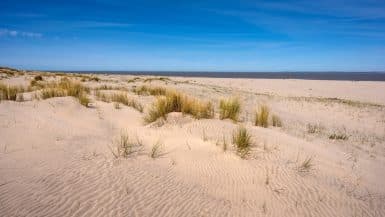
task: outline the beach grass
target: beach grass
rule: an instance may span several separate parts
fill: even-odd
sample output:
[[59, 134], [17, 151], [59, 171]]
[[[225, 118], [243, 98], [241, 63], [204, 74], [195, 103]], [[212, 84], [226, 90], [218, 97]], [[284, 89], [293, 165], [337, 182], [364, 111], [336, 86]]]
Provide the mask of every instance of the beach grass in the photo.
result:
[[230, 119], [234, 121], [238, 121], [239, 116], [241, 108], [241, 104], [238, 98], [231, 98], [229, 99], [225, 99], [220, 101], [219, 110], [220, 108], [220, 119]]

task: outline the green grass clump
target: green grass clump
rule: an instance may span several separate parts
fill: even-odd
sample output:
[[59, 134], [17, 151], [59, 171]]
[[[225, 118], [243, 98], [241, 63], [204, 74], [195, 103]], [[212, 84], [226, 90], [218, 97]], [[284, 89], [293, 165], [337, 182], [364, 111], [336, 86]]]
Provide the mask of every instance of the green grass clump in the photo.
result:
[[220, 119], [230, 119], [234, 121], [238, 121], [239, 114], [241, 109], [241, 105], [238, 98], [231, 98], [233, 99], [221, 100], [220, 103]]
[[235, 146], [237, 150], [237, 153], [243, 158], [245, 158], [249, 153], [251, 146], [252, 142], [251, 140], [251, 136], [247, 129], [243, 127], [240, 127], [234, 132], [233, 137], [233, 143]]
[[269, 124], [268, 122], [270, 110], [269, 109], [266, 105], [261, 105], [255, 115], [255, 123], [254, 121], [255, 126], [260, 126], [266, 128], [267, 128]]
[[13, 86], [7, 85], [0, 83], [0, 100], [9, 100], [16, 101], [17, 99], [18, 94], [21, 93], [25, 92], [26, 90], [24, 87], [20, 86]]
[[212, 104], [208, 102], [203, 102], [191, 97], [176, 91], [167, 91], [165, 96], [158, 97], [156, 101], [152, 106], [149, 111], [147, 115], [144, 119], [147, 124], [153, 122], [159, 118], [165, 118], [168, 113], [173, 112], [181, 112], [184, 114], [189, 114], [198, 119], [203, 118], [212, 118], [214, 115]]
[[273, 126], [276, 127], [282, 127], [282, 122], [279, 116], [275, 115], [272, 115], [271, 119], [272, 123]]

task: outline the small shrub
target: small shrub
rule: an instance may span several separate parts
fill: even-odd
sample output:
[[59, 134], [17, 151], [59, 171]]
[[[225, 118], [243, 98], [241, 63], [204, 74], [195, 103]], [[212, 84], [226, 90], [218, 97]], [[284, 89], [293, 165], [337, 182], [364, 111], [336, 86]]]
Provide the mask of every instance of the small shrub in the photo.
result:
[[231, 119], [234, 121], [238, 121], [238, 117], [241, 109], [241, 105], [238, 98], [231, 98], [233, 99], [221, 100], [220, 103], [220, 119]]
[[268, 123], [269, 113], [270, 113], [269, 108], [265, 105], [261, 105], [255, 115], [255, 126], [260, 126], [266, 128], [268, 127]]
[[272, 121], [272, 125], [275, 127], [282, 127], [282, 122], [279, 116], [276, 115], [272, 115], [272, 119], [271, 117]]
[[251, 140], [251, 136], [247, 130], [247, 129], [243, 127], [240, 127], [234, 132], [233, 137], [233, 143], [235, 146], [237, 150], [237, 153], [243, 158], [245, 158], [249, 153], [251, 146], [252, 141]]
[[95, 76], [92, 76], [92, 78], [91, 76], [89, 80], [92, 81], [94, 81], [99, 82], [100, 80], [101, 79]]
[[37, 75], [34, 77], [34, 81], [43, 81], [43, 77], [41, 75]]

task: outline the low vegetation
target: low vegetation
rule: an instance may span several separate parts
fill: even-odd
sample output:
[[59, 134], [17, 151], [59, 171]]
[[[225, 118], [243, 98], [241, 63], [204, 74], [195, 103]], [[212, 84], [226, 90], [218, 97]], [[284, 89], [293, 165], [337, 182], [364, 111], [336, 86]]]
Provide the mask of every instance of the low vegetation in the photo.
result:
[[282, 127], [282, 122], [279, 116], [275, 115], [272, 115], [271, 119], [272, 123], [273, 126], [276, 127]]
[[167, 95], [165, 94], [169, 91], [166, 88], [157, 86], [153, 87], [145, 85], [142, 85], [142, 86], [134, 88], [133, 91], [135, 93], [138, 95], [152, 95], [156, 96], [163, 95]]
[[306, 127], [307, 127], [307, 131], [309, 134], [313, 134], [320, 133], [323, 131], [324, 127], [320, 124], [307, 124]]
[[234, 132], [233, 137], [233, 143], [235, 146], [238, 154], [243, 158], [244, 158], [248, 155], [252, 144], [251, 137], [250, 133], [248, 132], [246, 128], [242, 127], [240, 127]]
[[255, 120], [254, 122], [255, 126], [260, 126], [266, 128], [268, 127], [269, 123], [269, 117], [270, 109], [265, 105], [261, 105], [255, 115]]
[[159, 142], [161, 141], [159, 139], [152, 147], [150, 154], [151, 159], [152, 158], [156, 158], [162, 155], [163, 143]]
[[314, 166], [313, 159], [314, 158], [310, 156], [310, 157], [305, 158], [303, 162], [297, 167], [298, 172], [308, 172], [312, 170]]
[[346, 140], [350, 137], [344, 133], [333, 133], [329, 135], [329, 139], [334, 140]]
[[111, 152], [115, 158], [121, 158], [119, 157], [127, 158], [134, 153], [138, 153], [139, 152], [143, 149], [143, 145], [141, 141], [137, 138], [134, 141], [133, 139], [129, 137], [128, 133], [126, 131], [122, 131], [118, 138], [114, 141], [114, 147], [109, 147]]
[[184, 114], [189, 114], [198, 119], [205, 118], [212, 118], [214, 115], [212, 104], [209, 102], [203, 102], [179, 92], [175, 91], [168, 90], [164, 96], [160, 96], [153, 104], [148, 113], [144, 119], [146, 123], [150, 123], [155, 121], [159, 118], [165, 118], [168, 113], [173, 112], [181, 112]]
[[238, 121], [238, 119], [240, 112], [241, 108], [241, 104], [238, 98], [232, 98], [230, 99], [222, 100], [221, 99], [219, 109], [220, 107], [220, 119], [230, 119], [234, 121]]
[[27, 89], [22, 86], [13, 86], [7, 85], [0, 83], [0, 101], [3, 100], [9, 100], [16, 101], [19, 94], [27, 91]]
[[116, 93], [110, 94], [102, 93], [101, 91], [97, 91], [96, 90], [95, 95], [97, 99], [98, 100], [110, 103], [111, 102], [118, 103], [131, 107], [139, 111], [139, 112], [143, 112], [143, 106], [138, 102], [134, 99], [128, 97], [126, 93]]
[[41, 90], [40, 94], [40, 98], [45, 99], [54, 97], [71, 96], [77, 98], [80, 104], [85, 106], [87, 107], [90, 101], [90, 100], [87, 95], [89, 92], [89, 88], [88, 88], [77, 82], [74, 82], [67, 78], [63, 78], [58, 82], [52, 82], [43, 84], [44, 88], [44, 89]]

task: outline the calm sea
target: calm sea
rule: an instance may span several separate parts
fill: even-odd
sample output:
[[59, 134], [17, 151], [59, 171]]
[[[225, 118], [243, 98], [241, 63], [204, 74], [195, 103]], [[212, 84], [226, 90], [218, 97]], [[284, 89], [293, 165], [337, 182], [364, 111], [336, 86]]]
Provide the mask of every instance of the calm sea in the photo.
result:
[[140, 75], [168, 76], [196, 77], [202, 77], [225, 78], [255, 78], [278, 79], [295, 79], [318, 80], [337, 80], [360, 81], [385, 81], [385, 72], [202, 72], [167, 71], [59, 71], [62, 72], [87, 73], [106, 74]]

